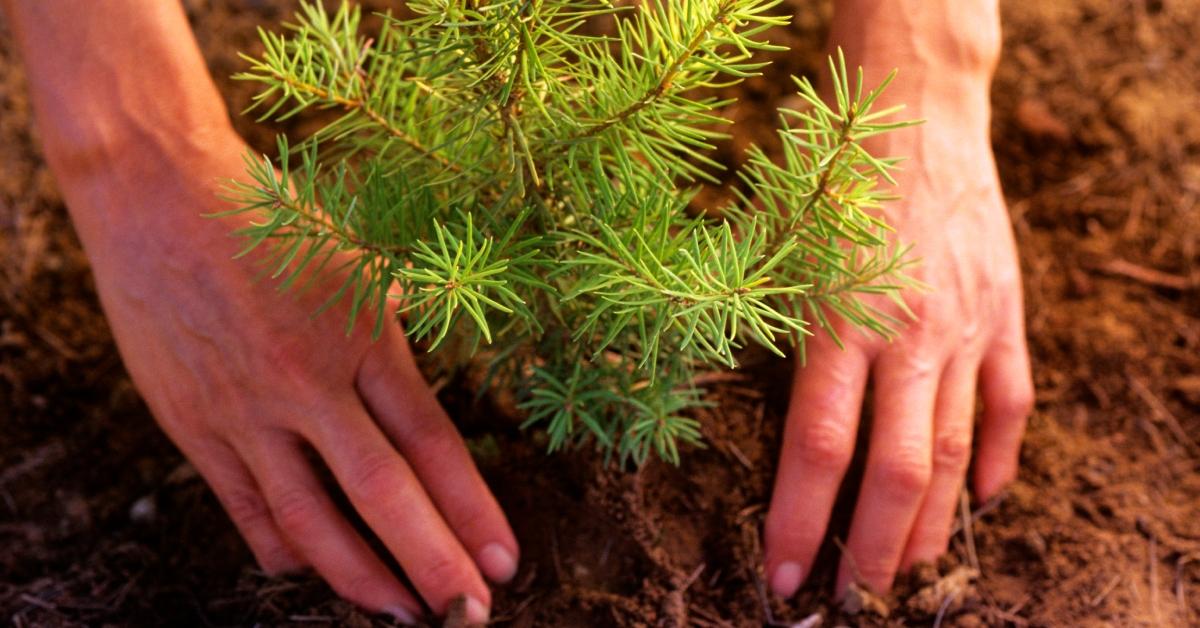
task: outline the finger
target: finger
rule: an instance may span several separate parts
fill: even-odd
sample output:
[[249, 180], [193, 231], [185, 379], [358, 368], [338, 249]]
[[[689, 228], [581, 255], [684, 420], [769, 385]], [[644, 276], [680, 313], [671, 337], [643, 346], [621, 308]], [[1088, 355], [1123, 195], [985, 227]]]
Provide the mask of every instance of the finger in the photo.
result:
[[943, 373], [938, 389], [934, 414], [932, 453], [932, 479], [909, 537], [900, 568], [905, 569], [917, 562], [932, 562], [948, 548], [951, 525], [957, 508], [971, 453], [971, 441], [975, 409], [976, 382], [978, 375], [978, 357], [965, 355], [951, 361]]
[[925, 497], [931, 476], [932, 458], [931, 448], [933, 417], [940, 365], [905, 348], [899, 347], [885, 353], [877, 360], [874, 372], [874, 396], [873, 419], [866, 468], [838, 578], [837, 595], [844, 594], [850, 582], [855, 581], [879, 592], [889, 591], [915, 518]]
[[438, 614], [445, 614], [454, 598], [465, 595], [467, 599], [467, 620], [478, 623], [487, 621], [491, 601], [490, 592], [473, 561], [440, 514], [412, 469], [362, 407], [358, 398], [342, 402], [343, 409], [336, 420], [316, 421], [320, 431], [307, 436], [331, 470], [355, 508], [400, 564], [419, 593]]
[[365, 608], [390, 614], [403, 622], [412, 624], [422, 612], [421, 604], [410, 594], [337, 509], [307, 461], [297, 438], [280, 435], [273, 439], [244, 445], [247, 458], [262, 484], [264, 494], [277, 523], [294, 546], [339, 595]]
[[459, 433], [420, 374], [403, 334], [396, 333], [382, 340], [364, 362], [358, 378], [358, 386], [366, 404], [385, 432], [411, 466], [444, 518], [485, 575], [495, 582], [507, 582], [516, 574], [519, 553], [517, 541], [499, 505], [478, 471]]
[[1018, 304], [1010, 315], [1010, 322], [988, 349], [980, 370], [980, 382], [983, 406], [975, 465], [974, 484], [976, 497], [981, 500], [990, 499], [1017, 476], [1021, 441], [1034, 401], [1034, 390], [1024, 327], [1023, 310]]
[[293, 550], [274, 521], [257, 484], [237, 453], [227, 445], [215, 439], [205, 439], [181, 446], [197, 470], [210, 486], [251, 550], [262, 571], [272, 575], [297, 571], [307, 566], [306, 562]]
[[773, 593], [785, 597], [793, 595], [806, 577], [824, 537], [841, 482], [852, 458], [868, 370], [868, 358], [857, 348], [840, 349], [826, 335], [811, 340], [807, 367], [797, 366], [781, 449], [781, 456], [770, 508], [764, 525], [766, 573]]

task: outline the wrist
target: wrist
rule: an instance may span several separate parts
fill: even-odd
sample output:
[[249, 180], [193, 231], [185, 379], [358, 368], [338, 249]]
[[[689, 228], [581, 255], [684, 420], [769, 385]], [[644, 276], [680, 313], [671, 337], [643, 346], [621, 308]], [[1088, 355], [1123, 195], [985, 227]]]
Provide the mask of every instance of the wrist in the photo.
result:
[[[231, 129], [199, 128], [172, 135], [165, 142], [160, 135], [124, 134], [122, 139], [105, 148], [105, 152], [87, 156], [87, 167], [55, 168], [56, 177], [76, 230], [95, 266], [110, 262], [127, 265], [141, 259], [181, 258], [196, 250], [229, 250], [230, 254], [236, 252], [228, 236], [233, 227], [226, 222], [203, 216], [224, 209], [220, 196], [226, 181], [244, 176], [244, 144]], [[108, 155], [107, 163], [99, 163], [102, 155]]]
[[26, 69], [41, 142], [51, 167], [62, 184], [113, 168], [126, 167], [145, 150], [153, 160], [182, 153], [230, 131], [227, 110], [207, 70], [179, 2], [145, 2], [141, 0], [107, 0], [103, 3], [79, 3], [74, 0], [6, 0], [3, 6]]
[[153, 117], [141, 118], [136, 113], [119, 111], [91, 117], [85, 130], [76, 125], [65, 134], [60, 126], [47, 132], [48, 123], [40, 126], [45, 138], [42, 143], [49, 164], [60, 186], [66, 188], [85, 186], [104, 180], [129, 180], [129, 173], [137, 173], [147, 185], [194, 171], [222, 146], [241, 142], [228, 119], [162, 123]]
[[199, 159], [236, 136], [224, 102], [203, 66], [189, 55], [172, 53], [155, 60], [163, 66], [155, 73], [126, 71], [127, 63], [120, 60], [96, 59], [91, 72], [84, 76], [67, 78], [31, 67], [31, 89], [36, 109], [38, 128], [46, 158], [61, 185], [68, 186], [77, 180], [108, 176], [120, 170], [168, 169], [193, 159]]
[[926, 120], [924, 125], [891, 133], [873, 143], [887, 145], [873, 147], [893, 151], [884, 154], [917, 154], [918, 143], [931, 136], [955, 136], [959, 141], [986, 146], [989, 142], [991, 80], [999, 58], [1001, 37], [998, 4], [997, 0], [837, 0], [830, 36], [830, 45], [842, 48], [849, 69], [862, 68], [866, 85], [877, 85], [894, 69], [898, 75], [877, 103], [878, 107], [901, 105], [905, 107], [902, 118]]
[[843, 48], [850, 66], [859, 65], [867, 69], [878, 68], [885, 72], [895, 69], [908, 76], [921, 73], [939, 82], [960, 85], [989, 85], [999, 59], [1001, 44], [999, 8], [997, 0], [837, 0], [830, 36], [832, 45]]

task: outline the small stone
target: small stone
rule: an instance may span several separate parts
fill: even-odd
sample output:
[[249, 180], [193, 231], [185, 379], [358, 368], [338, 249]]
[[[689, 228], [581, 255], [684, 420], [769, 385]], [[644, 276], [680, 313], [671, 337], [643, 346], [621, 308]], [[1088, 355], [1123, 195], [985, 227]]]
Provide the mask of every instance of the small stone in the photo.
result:
[[165, 481], [170, 485], [176, 485], [185, 483], [199, 477], [198, 473], [194, 466], [185, 461], [179, 465], [169, 473]]
[[790, 628], [819, 628], [823, 622], [823, 616], [819, 613], [813, 613], [801, 621], [791, 624]]
[[1087, 468], [1078, 471], [1077, 476], [1086, 489], [1095, 490], [1105, 487], [1110, 484], [1107, 477], [1101, 472], [1095, 469]]
[[1022, 543], [1030, 552], [1039, 557], [1044, 557], [1047, 551], [1047, 543], [1041, 534], [1034, 530], [1028, 530], [1022, 537]]
[[140, 498], [134, 502], [130, 508], [129, 513], [130, 518], [134, 523], [145, 524], [153, 523], [157, 516], [157, 506], [155, 498], [151, 495], [147, 495]]

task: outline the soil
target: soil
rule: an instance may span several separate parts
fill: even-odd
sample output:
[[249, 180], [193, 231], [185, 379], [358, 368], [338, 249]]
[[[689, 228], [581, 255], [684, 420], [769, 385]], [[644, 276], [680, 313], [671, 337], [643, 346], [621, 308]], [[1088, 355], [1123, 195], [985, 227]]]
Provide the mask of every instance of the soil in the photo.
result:
[[[610, 469], [591, 453], [545, 456], [541, 444], [511, 427], [485, 422], [489, 409], [472, 403], [461, 382], [450, 382], [443, 396], [479, 453], [479, 461], [523, 542], [523, 567], [514, 584], [496, 591], [495, 623], [516, 626], [930, 625], [1186, 625], [1200, 621], [1200, 275], [1200, 46], [1200, 6], [1188, 0], [1004, 0], [1006, 49], [994, 90], [994, 142], [1022, 254], [1038, 403], [1024, 447], [1020, 480], [1002, 498], [964, 517], [948, 557], [904, 577], [891, 597], [838, 605], [831, 600], [833, 542], [813, 581], [789, 602], [764, 597], [759, 538], [786, 397], [787, 364], [763, 359], [711, 388], [716, 406], [700, 415], [711, 447], [687, 452], [680, 468], [654, 463], [636, 472]], [[264, 578], [208, 489], [156, 426], [124, 372], [95, 296], [89, 269], [32, 133], [22, 71], [0, 23], [0, 409], [7, 409], [0, 432], [0, 617], [17, 625], [388, 625], [351, 608], [314, 577]], [[186, 5], [211, 66], [235, 112], [243, 107], [252, 88], [224, 79], [242, 67], [233, 52], [256, 49], [254, 27], [277, 23], [291, 8], [290, 0], [187, 0]], [[752, 128], [723, 149], [723, 158], [734, 162], [743, 143], [763, 139], [786, 75], [815, 68], [827, 6], [776, 35], [799, 50], [741, 89], [744, 100], [729, 113]], [[275, 130], [240, 118], [239, 127], [256, 146], [269, 150]]]

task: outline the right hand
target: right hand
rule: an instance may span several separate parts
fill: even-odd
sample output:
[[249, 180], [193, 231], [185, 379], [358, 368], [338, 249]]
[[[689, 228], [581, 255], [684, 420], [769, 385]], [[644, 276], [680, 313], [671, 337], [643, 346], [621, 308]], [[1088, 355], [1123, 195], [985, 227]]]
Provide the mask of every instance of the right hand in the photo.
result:
[[435, 612], [444, 613], [454, 598], [465, 594], [469, 621], [486, 621], [491, 596], [483, 577], [504, 582], [515, 574], [518, 552], [515, 537], [457, 432], [419, 372], [400, 326], [388, 323], [379, 341], [371, 342], [372, 319], [364, 313], [350, 338], [345, 335], [346, 308], [311, 317], [330, 289], [322, 283], [300, 296], [279, 293], [270, 280], [254, 281], [259, 268], [250, 260], [230, 259], [243, 242], [229, 236], [234, 220], [201, 217], [222, 208], [218, 195], [223, 181], [244, 178], [245, 145], [229, 130], [180, 140], [183, 148], [139, 147], [112, 164], [61, 184], [94, 267], [100, 297], [127, 368], [158, 421], [211, 486], [266, 572], [279, 573], [311, 566], [344, 598], [411, 623], [423, 608], [356, 531], [324, 489], [305, 452], [311, 448], [331, 472], [359, 515], [402, 567], [418, 593]]

